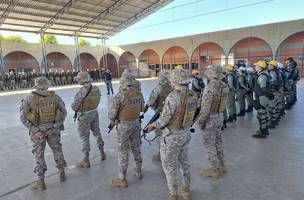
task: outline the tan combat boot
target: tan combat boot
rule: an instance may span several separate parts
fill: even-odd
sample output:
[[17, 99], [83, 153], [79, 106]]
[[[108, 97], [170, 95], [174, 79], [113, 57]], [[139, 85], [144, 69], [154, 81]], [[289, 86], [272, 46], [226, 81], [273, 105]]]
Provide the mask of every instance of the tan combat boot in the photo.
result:
[[88, 160], [80, 160], [77, 164], [76, 166], [79, 168], [90, 168], [90, 161]]
[[200, 171], [200, 174], [203, 176], [217, 178], [221, 177], [220, 176], [220, 174], [218, 168], [208, 168], [210, 169]]
[[142, 179], [142, 173], [141, 169], [135, 168], [134, 167], [133, 174], [133, 175], [139, 179]]
[[106, 155], [103, 149], [101, 150], [100, 151], [101, 161], [107, 160], [106, 159]]
[[33, 190], [37, 190], [41, 191], [46, 189], [46, 185], [45, 184], [44, 179], [39, 179], [41, 180], [34, 181], [30, 186], [31, 189]]
[[168, 200], [178, 200], [178, 196], [176, 195], [169, 195], [167, 199]]
[[64, 182], [66, 178], [65, 174], [65, 170], [63, 169], [61, 169], [61, 171], [60, 169], [58, 174], [59, 180], [60, 182]]
[[218, 171], [222, 174], [225, 174], [227, 171], [224, 164], [220, 164], [218, 167]]
[[184, 186], [178, 189], [178, 195], [182, 197], [183, 197], [184, 200], [191, 200], [191, 192], [190, 187]]
[[112, 184], [110, 184], [114, 187], [119, 188], [124, 188], [128, 187], [128, 184], [126, 179], [121, 179], [117, 178], [112, 180]]
[[154, 155], [152, 158], [153, 161], [161, 161], [161, 157], [159, 152], [158, 154]]

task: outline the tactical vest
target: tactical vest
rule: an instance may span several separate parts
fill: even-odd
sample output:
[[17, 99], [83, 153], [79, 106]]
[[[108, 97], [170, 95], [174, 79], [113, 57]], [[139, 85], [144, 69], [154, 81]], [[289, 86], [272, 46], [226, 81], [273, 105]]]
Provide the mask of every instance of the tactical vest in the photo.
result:
[[195, 114], [195, 112], [198, 106], [198, 99], [196, 94], [192, 91], [188, 91], [186, 92], [188, 93], [184, 94], [179, 93], [179, 94], [181, 101], [176, 110], [171, 120], [170, 121], [168, 126], [169, 128], [178, 129], [188, 128], [192, 126]]
[[270, 80], [269, 74], [268, 74], [264, 71], [263, 71], [260, 73], [259, 74], [257, 78], [257, 82], [255, 86], [255, 95], [257, 99], [259, 96], [262, 96], [262, 89], [259, 84], [258, 81], [260, 77], [261, 76], [265, 76], [267, 78], [266, 87], [268, 90], [270, 87], [269, 79]]
[[277, 69], [274, 69], [270, 71], [270, 79], [271, 87], [276, 90], [280, 89], [279, 88], [279, 74]]
[[[203, 89], [205, 86], [203, 79], [200, 77], [195, 77], [194, 80], [195, 78], [198, 82], [198, 85]], [[196, 92], [201, 92], [201, 90], [195, 87], [194, 86], [192, 83], [192, 90]]]
[[254, 76], [250, 74], [251, 75], [247, 75], [246, 79], [249, 89], [251, 89], [251, 90], [255, 88], [255, 80]]
[[79, 111], [82, 112], [87, 112], [93, 110], [97, 108], [100, 102], [100, 98], [101, 96], [99, 88], [96, 86], [91, 85], [92, 88], [89, 94], [82, 100], [82, 105], [81, 103]]
[[240, 89], [246, 89], [242, 87], [241, 84], [242, 83], [245, 85], [243, 86], [247, 86], [247, 84], [246, 77], [242, 75], [240, 75], [239, 78], [238, 82], [239, 88]]
[[230, 91], [228, 85], [220, 82], [218, 82], [217, 90], [216, 94], [214, 94], [213, 100], [210, 108], [210, 112], [211, 116], [213, 114], [223, 113], [225, 109], [226, 105], [228, 101], [228, 95]]
[[136, 90], [135, 90], [128, 94], [125, 94], [124, 97], [125, 98], [120, 109], [118, 113], [118, 120], [121, 121], [133, 121], [139, 119], [140, 114], [142, 106], [142, 97], [140, 91]]
[[47, 95], [45, 96], [39, 94], [35, 92], [32, 92], [33, 96], [33, 97], [32, 101], [30, 105], [30, 109], [28, 113], [25, 113], [26, 118], [33, 124], [36, 126], [40, 124], [51, 123], [53, 123], [58, 120], [63, 119], [63, 114], [58, 108], [58, 104], [56, 96], [54, 91], [48, 91]]
[[160, 93], [157, 98], [155, 104], [156, 110], [161, 110], [163, 108], [163, 104], [165, 100], [172, 90], [173, 89], [169, 86], [165, 86], [161, 89]]

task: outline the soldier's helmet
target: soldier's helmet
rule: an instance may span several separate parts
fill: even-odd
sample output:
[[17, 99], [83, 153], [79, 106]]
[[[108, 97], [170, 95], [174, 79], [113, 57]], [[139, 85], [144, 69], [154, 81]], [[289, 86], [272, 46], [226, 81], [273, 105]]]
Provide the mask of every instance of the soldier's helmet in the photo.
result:
[[51, 85], [49, 81], [46, 77], [39, 77], [35, 79], [34, 82], [34, 88], [37, 89], [43, 90], [47, 90]]
[[195, 76], [199, 75], [199, 71], [197, 70], [192, 70], [192, 75]]
[[266, 62], [264, 60], [260, 60], [256, 63], [254, 63], [254, 65], [262, 69], [265, 69], [267, 66]]
[[124, 87], [130, 86], [134, 86], [135, 84], [135, 80], [134, 76], [130, 73], [124, 73], [126, 72], [122, 73], [122, 75], [120, 79], [120, 85]]
[[159, 83], [163, 84], [167, 84], [167, 85], [171, 84], [170, 77], [170, 73], [166, 70], [162, 70], [164, 71], [160, 72], [158, 77], [159, 79]]
[[226, 70], [224, 71], [233, 72], [234, 70], [234, 66], [230, 64], [226, 64], [228, 65], [225, 65], [224, 69]]
[[124, 73], [131, 73], [132, 75], [132, 69], [129, 67], [128, 67], [124, 69]]
[[275, 60], [271, 60], [268, 64], [272, 65], [273, 67], [277, 67], [278, 66], [278, 62]]
[[205, 73], [208, 78], [209, 79], [220, 78], [218, 77], [222, 76], [222, 67], [219, 65], [210, 65], [206, 67]]
[[249, 67], [248, 66], [247, 71], [249, 74], [254, 74], [255, 73], [255, 69], [253, 67]]
[[189, 77], [188, 71], [183, 69], [174, 69], [171, 76], [171, 82], [174, 83], [183, 85], [188, 84], [192, 81], [191, 80]]
[[92, 82], [93, 81], [92, 78], [91, 78], [89, 73], [84, 71], [82, 72], [80, 72], [77, 74], [76, 81], [79, 81], [81, 79], [85, 82]]

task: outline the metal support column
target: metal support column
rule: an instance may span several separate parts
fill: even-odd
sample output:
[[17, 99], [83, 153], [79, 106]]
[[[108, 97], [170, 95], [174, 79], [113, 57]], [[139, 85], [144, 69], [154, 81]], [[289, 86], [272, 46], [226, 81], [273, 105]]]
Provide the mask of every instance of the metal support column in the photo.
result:
[[41, 42], [42, 58], [42, 65], [40, 69], [41, 72], [46, 72], [44, 73], [48, 72], [48, 61], [46, 53], [46, 48], [44, 38], [44, 33], [40, 33]]
[[106, 46], [105, 39], [103, 38], [101, 38], [102, 55], [103, 68], [106, 70], [108, 69], [107, 60]]
[[2, 43], [0, 40], [0, 72], [3, 73], [4, 71], [4, 61], [2, 47]]
[[76, 35], [74, 38], [75, 42], [76, 52], [76, 59], [75, 63], [76, 67], [75, 65], [76, 69], [74, 69], [78, 72], [80, 71], [81, 67], [81, 60], [79, 50], [78, 36]]

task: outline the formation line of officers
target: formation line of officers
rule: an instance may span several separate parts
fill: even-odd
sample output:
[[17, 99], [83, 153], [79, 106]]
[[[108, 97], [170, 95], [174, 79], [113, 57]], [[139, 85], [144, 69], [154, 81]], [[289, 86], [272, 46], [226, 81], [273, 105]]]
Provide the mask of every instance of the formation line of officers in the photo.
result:
[[291, 56], [285, 60], [285, 64], [280, 63], [275, 60], [272, 60], [268, 62], [261, 60], [254, 64], [254, 67], [239, 66], [238, 69], [231, 65], [226, 65], [224, 68], [224, 78], [222, 79], [229, 87], [230, 93], [229, 91], [227, 107], [224, 113], [224, 117], [223, 128], [227, 128], [227, 124], [237, 120], [237, 117], [245, 116], [245, 114], [253, 112], [254, 107], [257, 112], [257, 118], [260, 126], [256, 133], [251, 136], [257, 138], [266, 138], [269, 134], [269, 129], [275, 129], [279, 124], [281, 117], [285, 115], [285, 111], [290, 109], [297, 102], [297, 83], [300, 79], [299, 71], [297, 68], [297, 64]]
[[[231, 86], [231, 76], [234, 72], [230, 65], [225, 66], [226, 74], [223, 79], [223, 69], [220, 65], [207, 66], [205, 71], [208, 81], [206, 85], [196, 72], [192, 81], [192, 89], [189, 89], [190, 80], [188, 72], [178, 65], [171, 73], [163, 71], [159, 74], [158, 84], [152, 91], [146, 105], [142, 94], [140, 82], [132, 75], [131, 70], [127, 68], [121, 76], [119, 90], [113, 97], [108, 113], [108, 117], [110, 121], [110, 127], [116, 127], [117, 137], [117, 146], [119, 170], [117, 178], [113, 179], [111, 185], [118, 188], [128, 188], [127, 172], [130, 148], [136, 164], [132, 174], [140, 180], [143, 176], [142, 170], [141, 137], [141, 130], [140, 115], [150, 108], [157, 112], [161, 112], [160, 117], [145, 128], [146, 133], [154, 131], [158, 138], [159, 147], [158, 153], [151, 159], [161, 161], [166, 178], [169, 194], [167, 200], [177, 200], [179, 195], [186, 200], [191, 200], [191, 176], [188, 150], [191, 138], [190, 129], [196, 121], [199, 125], [199, 130], [202, 134], [203, 143], [206, 149], [207, 157], [211, 167], [200, 171], [201, 176], [218, 178], [226, 173], [221, 130], [223, 122], [235, 117], [229, 101], [235, 92]], [[62, 150], [60, 132], [64, 130], [63, 124], [67, 114], [64, 103], [60, 97], [53, 91], [48, 90], [50, 83], [46, 77], [37, 77], [35, 81], [34, 91], [22, 100], [20, 108], [20, 118], [22, 122], [29, 130], [36, 164], [34, 171], [38, 179], [31, 184], [31, 190], [46, 190], [45, 175], [47, 168], [44, 155], [46, 143], [51, 147], [58, 170], [59, 181], [64, 182], [66, 177], [64, 169], [67, 165]], [[100, 152], [100, 160], [103, 161], [107, 158], [104, 149], [104, 142], [100, 131], [99, 122], [98, 106], [100, 102], [100, 91], [98, 87], [93, 85], [89, 72], [79, 72], [76, 78], [77, 82], [82, 86], [76, 94], [71, 106], [74, 111], [78, 112], [78, 128], [82, 150], [82, 157], [77, 164], [77, 168], [90, 168], [90, 147], [89, 138], [91, 131], [95, 139]], [[255, 102], [260, 101], [256, 106], [261, 127], [256, 135], [263, 135], [268, 126], [268, 119], [262, 118], [267, 116], [269, 103], [276, 98], [270, 98], [271, 90], [270, 81], [266, 63], [260, 60], [256, 65], [257, 74], [255, 90]], [[289, 93], [285, 100], [290, 104], [294, 102], [294, 93]], [[273, 61], [268, 65], [275, 66]], [[199, 115], [195, 114], [199, 108]], [[180, 178], [178, 171], [182, 171]]]
[[[73, 84], [77, 84], [76, 77], [78, 72], [74, 70], [50, 70], [47, 72], [38, 72], [37, 73], [35, 69], [31, 72], [19, 71], [15, 71], [17, 72], [12, 71], [8, 72], [0, 73], [0, 91], [10, 91], [19, 89], [30, 88], [34, 87], [34, 79], [38, 77], [43, 76], [47, 78], [52, 86], [57, 86]], [[109, 95], [112, 92], [113, 95], [113, 90], [111, 82], [112, 80], [112, 74], [110, 70], [100, 70], [96, 69], [92, 70], [87, 70], [91, 77], [94, 82], [103, 81], [106, 83]]]

